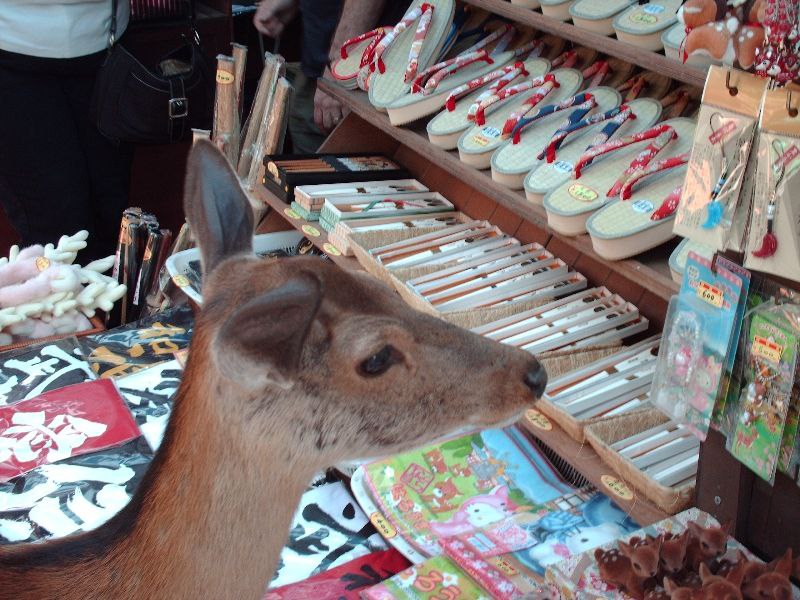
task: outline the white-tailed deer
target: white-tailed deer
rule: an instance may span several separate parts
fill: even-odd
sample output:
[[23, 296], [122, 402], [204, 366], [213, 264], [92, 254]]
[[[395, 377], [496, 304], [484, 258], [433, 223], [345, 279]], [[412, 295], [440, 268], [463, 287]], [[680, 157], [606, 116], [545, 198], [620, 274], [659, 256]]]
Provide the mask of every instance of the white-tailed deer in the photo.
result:
[[204, 270], [203, 309], [197, 320], [187, 367], [161, 448], [131, 503], [103, 527], [69, 539], [0, 549], [0, 599], [260, 599], [273, 573], [300, 497], [315, 472], [342, 461], [398, 452], [438, 439], [462, 427], [485, 428], [512, 423], [543, 391], [547, 376], [531, 354], [483, 338], [409, 308], [386, 287], [364, 274], [342, 270], [319, 258], [259, 259], [252, 252], [253, 225], [250, 206], [225, 158], [208, 142], [197, 142], [190, 156], [186, 186], [186, 212], [200, 246]]

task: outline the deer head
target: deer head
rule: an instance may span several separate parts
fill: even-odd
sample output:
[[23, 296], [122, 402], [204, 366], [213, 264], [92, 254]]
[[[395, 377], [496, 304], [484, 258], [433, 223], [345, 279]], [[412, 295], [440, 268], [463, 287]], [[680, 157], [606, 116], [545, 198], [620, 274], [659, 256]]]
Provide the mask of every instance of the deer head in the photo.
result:
[[662, 574], [673, 576], [683, 570], [685, 566], [686, 552], [689, 540], [689, 532], [685, 530], [682, 534], [669, 537], [665, 535], [660, 554], [660, 566]]
[[792, 551], [790, 547], [783, 556], [767, 565], [768, 572], [759, 575], [751, 581], [745, 583], [742, 589], [745, 600], [790, 600], [792, 596], [792, 588], [789, 578], [793, 572]]
[[742, 594], [740, 590], [741, 575], [729, 574], [728, 578], [713, 574], [705, 563], [701, 563], [699, 569], [700, 580], [703, 586], [699, 589], [684, 587], [680, 587], [666, 576], [664, 580], [664, 587], [671, 600], [742, 600]]
[[[391, 289], [363, 273], [343, 270], [316, 256], [266, 261], [255, 256], [252, 247], [253, 226], [250, 206], [226, 160], [209, 142], [200, 142], [192, 149], [187, 180], [186, 213], [200, 248], [204, 275], [203, 306], [191, 352], [204, 356], [203, 365], [225, 394], [226, 413], [241, 416], [242, 435], [250, 436], [256, 450], [265, 441], [319, 467], [345, 460], [392, 453], [433, 441], [463, 427], [484, 428], [513, 423], [543, 390], [547, 379], [544, 370], [530, 354], [486, 339], [410, 308]], [[268, 429], [271, 440], [262, 440]]]
[[725, 553], [727, 546], [728, 533], [730, 525], [726, 524], [719, 527], [703, 527], [692, 521], [687, 522], [688, 531], [692, 537], [692, 543], [696, 550], [696, 553], [704, 560], [708, 560], [721, 557]]
[[620, 552], [630, 560], [631, 568], [636, 575], [641, 578], [646, 578], [655, 577], [658, 572], [660, 552], [663, 542], [663, 537], [654, 538], [648, 535], [642, 543], [635, 545], [621, 541], [618, 544]]

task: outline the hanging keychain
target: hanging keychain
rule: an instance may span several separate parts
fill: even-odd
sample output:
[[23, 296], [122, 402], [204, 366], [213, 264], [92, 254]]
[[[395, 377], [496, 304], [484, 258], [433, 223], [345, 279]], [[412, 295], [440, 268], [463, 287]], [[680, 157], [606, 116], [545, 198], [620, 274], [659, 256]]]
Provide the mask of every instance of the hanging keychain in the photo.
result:
[[763, 47], [756, 49], [756, 71], [760, 76], [773, 78], [779, 85], [784, 85], [800, 77], [800, 13], [796, 0], [767, 0], [763, 25], [765, 30], [765, 41]]
[[[735, 155], [730, 158], [726, 156], [725, 143], [720, 141], [720, 148], [721, 166], [720, 175], [710, 195], [710, 201], [706, 209], [707, 210], [706, 221], [701, 226], [706, 229], [710, 229], [718, 226], [722, 219], [725, 207], [718, 199], [727, 182], [733, 166], [735, 162], [739, 157]], [[711, 137], [712, 140], [721, 140], [725, 126], [714, 127], [714, 118], [717, 117], [721, 120], [723, 119], [721, 113], [713, 113], [709, 120], [709, 126], [712, 132]], [[738, 148], [740, 144], [740, 140], [738, 137], [734, 146]]]
[[778, 159], [773, 165], [773, 170], [779, 170], [775, 183], [770, 194], [770, 198], [767, 207], [767, 230], [762, 239], [760, 247], [751, 253], [758, 258], [767, 258], [773, 256], [777, 250], [778, 241], [774, 229], [774, 224], [777, 211], [777, 207], [776, 200], [786, 172], [786, 166], [785, 161], [780, 159], [784, 155], [785, 149], [781, 141], [776, 139], [772, 141], [771, 147], [775, 152]]

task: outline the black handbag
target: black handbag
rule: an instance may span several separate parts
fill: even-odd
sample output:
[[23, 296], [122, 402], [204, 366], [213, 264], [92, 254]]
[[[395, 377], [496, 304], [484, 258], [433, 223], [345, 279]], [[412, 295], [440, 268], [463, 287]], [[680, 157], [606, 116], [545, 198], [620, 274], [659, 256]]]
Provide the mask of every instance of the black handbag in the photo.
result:
[[97, 76], [91, 106], [92, 115], [101, 133], [112, 140], [139, 143], [171, 143], [186, 139], [192, 127], [208, 129], [213, 115], [214, 87], [210, 69], [203, 54], [199, 37], [195, 28], [193, 2], [188, 21], [188, 35], [183, 34], [181, 46], [161, 58], [153, 69], [149, 69], [116, 40], [117, 26], [116, 20], [118, 0], [112, 0], [112, 13], [108, 52]]

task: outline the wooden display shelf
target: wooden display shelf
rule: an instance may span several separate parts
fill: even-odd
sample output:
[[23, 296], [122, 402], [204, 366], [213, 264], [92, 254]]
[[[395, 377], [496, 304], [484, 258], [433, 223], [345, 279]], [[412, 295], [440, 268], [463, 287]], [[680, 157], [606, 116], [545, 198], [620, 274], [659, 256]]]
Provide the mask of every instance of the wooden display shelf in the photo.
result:
[[273, 194], [263, 186], [259, 186], [250, 193], [252, 197], [267, 205], [275, 211], [294, 228], [302, 233], [319, 249], [325, 253], [334, 263], [341, 267], [349, 269], [361, 269], [360, 265], [355, 258], [333, 253], [325, 246], [329, 244], [327, 233], [318, 222], [307, 221], [301, 218], [296, 219], [286, 214], [287, 209], [291, 209], [288, 204]]
[[588, 443], [580, 444], [573, 439], [557, 424], [539, 412], [536, 421], [538, 425], [526, 417], [518, 422], [527, 432], [557, 454], [588, 480], [596, 488], [607, 495], [623, 510], [627, 513], [642, 527], [667, 518], [669, 515], [644, 498], [631, 490], [632, 499], [627, 499], [610, 491], [603, 481], [604, 476], [619, 480], [618, 476], [613, 469], [602, 460]]
[[[607, 261], [595, 253], [588, 235], [573, 237], [560, 236], [549, 231], [545, 209], [528, 201], [523, 192], [510, 189], [493, 181], [489, 175], [465, 164], [459, 160], [457, 152], [447, 151], [430, 144], [423, 126], [418, 124], [414, 127], [395, 127], [390, 123], [387, 115], [373, 108], [364, 92], [347, 90], [334, 83], [320, 79], [318, 85], [329, 94], [337, 98], [363, 120], [387, 134], [401, 144], [452, 174], [467, 186], [481, 192], [516, 215], [546, 231], [568, 247], [645, 288], [665, 302], [680, 288], [671, 278], [668, 265], [668, 251], [663, 248], [639, 257], [635, 260]], [[358, 140], [354, 140], [351, 150], [361, 150], [357, 146]]]
[[616, 57], [679, 81], [702, 88], [705, 82], [707, 71], [680, 63], [661, 54], [654, 53], [620, 41], [613, 37], [603, 36], [568, 23], [555, 20], [534, 10], [511, 4], [508, 0], [462, 0], [467, 3], [544, 32], [552, 34], [579, 45], [594, 49], [601, 53]]

